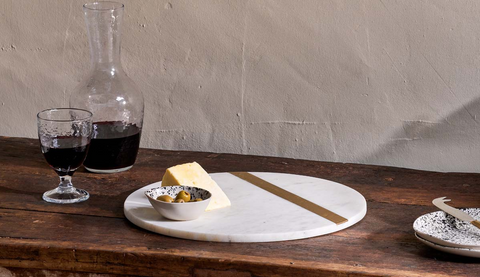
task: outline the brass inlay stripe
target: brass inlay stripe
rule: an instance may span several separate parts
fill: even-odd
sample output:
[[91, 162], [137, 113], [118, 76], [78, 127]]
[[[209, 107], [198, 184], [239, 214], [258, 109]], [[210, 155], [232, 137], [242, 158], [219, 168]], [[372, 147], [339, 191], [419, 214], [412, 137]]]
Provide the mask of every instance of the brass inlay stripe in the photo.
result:
[[316, 204], [296, 195], [285, 190], [251, 174], [247, 172], [230, 172], [231, 174], [236, 176], [248, 182], [273, 194], [295, 204], [320, 216], [339, 225], [348, 221], [347, 219], [335, 213]]

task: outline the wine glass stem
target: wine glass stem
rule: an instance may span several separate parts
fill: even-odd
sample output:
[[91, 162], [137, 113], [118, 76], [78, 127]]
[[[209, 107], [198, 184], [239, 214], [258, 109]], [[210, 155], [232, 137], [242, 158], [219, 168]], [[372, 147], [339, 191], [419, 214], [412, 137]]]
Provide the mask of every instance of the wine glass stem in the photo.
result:
[[73, 187], [71, 180], [72, 177], [68, 175], [64, 176], [60, 176], [60, 179], [59, 190], [67, 190]]

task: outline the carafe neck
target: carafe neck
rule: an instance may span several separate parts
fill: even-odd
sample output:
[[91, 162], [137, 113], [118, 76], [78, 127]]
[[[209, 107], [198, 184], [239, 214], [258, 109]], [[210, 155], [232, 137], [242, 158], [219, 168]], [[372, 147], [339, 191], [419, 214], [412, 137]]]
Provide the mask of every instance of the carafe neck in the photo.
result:
[[90, 48], [91, 63], [92, 67], [95, 71], [121, 71], [122, 69], [120, 58], [121, 44], [121, 28], [124, 8], [122, 4], [113, 2], [95, 2], [97, 3], [85, 4], [84, 7], [84, 12], [87, 29]]

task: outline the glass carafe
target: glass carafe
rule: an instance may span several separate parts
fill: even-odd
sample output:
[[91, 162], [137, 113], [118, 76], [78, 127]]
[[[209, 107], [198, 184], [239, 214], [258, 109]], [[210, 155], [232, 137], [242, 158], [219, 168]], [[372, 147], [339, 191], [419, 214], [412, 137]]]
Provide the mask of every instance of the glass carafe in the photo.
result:
[[90, 148], [83, 166], [89, 171], [99, 173], [112, 173], [124, 171], [130, 169], [135, 162], [139, 146], [144, 114], [144, 102], [142, 94], [130, 78], [125, 73], [120, 62], [120, 51], [121, 27], [123, 15], [124, 5], [116, 2], [97, 2], [85, 4], [83, 7], [88, 34], [91, 60], [91, 70], [86, 79], [79, 84], [70, 96], [70, 107], [90, 110], [93, 114], [93, 130]]

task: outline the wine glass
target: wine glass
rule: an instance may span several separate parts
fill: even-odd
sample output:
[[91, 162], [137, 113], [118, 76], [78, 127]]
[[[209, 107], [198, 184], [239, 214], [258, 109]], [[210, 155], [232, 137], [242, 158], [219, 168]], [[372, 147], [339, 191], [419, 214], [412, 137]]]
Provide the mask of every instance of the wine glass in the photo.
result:
[[58, 187], [43, 194], [43, 199], [48, 202], [62, 204], [75, 203], [85, 201], [90, 197], [87, 191], [73, 187], [71, 180], [73, 174], [82, 164], [85, 159], [90, 144], [92, 131], [92, 113], [86, 110], [70, 108], [56, 108], [42, 111], [37, 114], [38, 133], [42, 152], [49, 165], [53, 168], [60, 178], [60, 183]]

